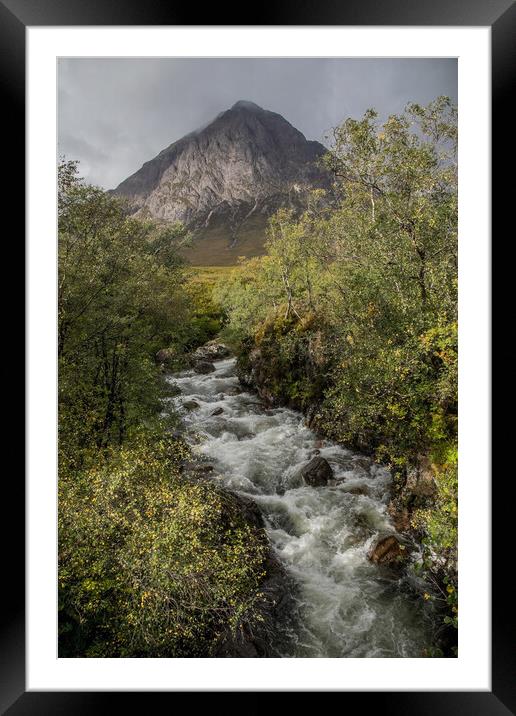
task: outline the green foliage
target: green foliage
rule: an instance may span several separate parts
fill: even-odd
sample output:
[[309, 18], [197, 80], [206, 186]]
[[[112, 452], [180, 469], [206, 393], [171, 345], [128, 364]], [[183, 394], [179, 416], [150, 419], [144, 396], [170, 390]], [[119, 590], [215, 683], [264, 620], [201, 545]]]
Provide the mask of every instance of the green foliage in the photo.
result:
[[186, 287], [186, 291], [191, 308], [191, 315], [188, 326], [188, 334], [185, 345], [190, 349], [200, 346], [212, 339], [220, 332], [224, 319], [223, 310], [214, 297], [214, 287], [217, 281], [227, 270], [221, 269], [193, 269]]
[[396, 469], [401, 490], [403, 471], [424, 455], [432, 462], [437, 492], [433, 505], [419, 505], [412, 518], [424, 544], [424, 575], [435, 581], [435, 598], [445, 603], [447, 624], [452, 628], [457, 624], [456, 544], [457, 540], [457, 218], [456, 110], [445, 97], [423, 107], [413, 104], [380, 126], [372, 109], [360, 120], [348, 119], [333, 132], [334, 145], [324, 160], [336, 179], [331, 201], [316, 191], [300, 217], [282, 208], [269, 222], [266, 256], [244, 261], [232, 270], [187, 275], [178, 258], [185, 237], [181, 227], [164, 228], [130, 218], [120, 201], [76, 180], [73, 164], [61, 167], [59, 193], [60, 527], [61, 648], [68, 654], [150, 656], [206, 655], [228, 629], [238, 629], [252, 615], [264, 558], [262, 539], [240, 521], [238, 510], [210, 485], [186, 481], [178, 470], [186, 448], [177, 442], [146, 442], [137, 436], [155, 420], [161, 390], [152, 357], [162, 347], [177, 355], [211, 338], [222, 327], [223, 338], [238, 350], [242, 370], [251, 368], [272, 397], [310, 412], [313, 424], [335, 439], [373, 454]]
[[212, 482], [187, 479], [181, 472], [181, 463], [190, 456], [184, 442], [146, 434], [137, 438], [130, 447], [112, 448], [101, 461], [97, 454], [89, 467], [78, 470], [63, 462], [61, 468], [59, 486], [59, 600], [60, 656], [121, 657], [151, 657], [206, 656], [214, 653], [221, 639], [253, 622], [256, 603], [261, 599], [259, 584], [263, 578], [267, 544], [261, 531], [251, 527], [243, 520], [241, 507], [227, 493], [219, 492]]
[[437, 490], [437, 495], [431, 508], [417, 509], [412, 517], [415, 528], [423, 527], [425, 535], [426, 557], [431, 562], [436, 559], [440, 564], [456, 568], [458, 527], [458, 456], [457, 443], [449, 445], [446, 451], [441, 446], [439, 463], [434, 463], [434, 472]]
[[367, 111], [361, 120], [349, 119], [333, 131], [333, 146], [323, 160], [336, 178], [331, 202], [317, 191], [301, 217], [282, 209], [270, 220], [266, 256], [243, 263], [216, 292], [229, 317], [225, 335], [239, 345], [242, 372], [251, 370], [273, 398], [293, 403], [310, 413], [312, 424], [336, 440], [369, 453], [395, 468], [400, 491], [405, 471], [423, 455], [429, 457], [434, 467], [437, 492], [434, 505], [413, 515], [424, 540], [426, 572], [442, 584], [445, 576], [456, 592], [457, 492], [457, 466], [452, 457], [457, 441], [457, 220], [456, 109], [442, 96], [428, 106], [408, 105], [403, 114], [392, 116], [380, 127], [374, 110]]
[[159, 404], [160, 387], [152, 356], [161, 347], [173, 345], [183, 348], [190, 307], [183, 286], [185, 276], [176, 250], [186, 235], [180, 226], [162, 228], [130, 218], [121, 202], [97, 188], [83, 184], [77, 177], [75, 163], [64, 163], [59, 170], [59, 234], [58, 335], [60, 443], [62, 448], [77, 454], [92, 445], [105, 447], [114, 441], [121, 442], [133, 428], [154, 415]]
[[247, 525], [238, 502], [208, 482], [190, 480], [181, 470], [185, 460], [193, 459], [184, 443], [166, 436], [168, 427], [158, 417], [166, 390], [155, 363], [155, 352], [164, 348], [170, 364], [179, 364], [184, 352], [204, 343], [221, 328], [221, 310], [211, 299], [212, 283], [195, 280], [178, 257], [186, 235], [180, 226], [164, 227], [131, 218], [122, 201], [79, 181], [75, 162], [64, 162], [59, 169], [59, 574], [59, 648], [61, 656], [127, 657], [210, 656], [223, 638], [253, 623], [268, 546], [261, 532]]
[[253, 328], [258, 326], [267, 316], [270, 309], [276, 307], [278, 302], [281, 298], [281, 293], [274, 279], [275, 271], [273, 263], [269, 257], [263, 257], [243, 261], [214, 285], [214, 298], [223, 308], [228, 320], [223, 332], [224, 339], [234, 345], [238, 345], [252, 334]]
[[354, 444], [363, 449], [375, 450], [378, 458], [398, 466], [436, 448], [440, 443], [448, 441], [456, 434], [457, 404], [456, 384], [457, 358], [457, 323], [446, 323], [420, 335], [410, 336], [403, 342], [393, 337], [374, 345], [373, 336], [361, 334], [343, 346], [343, 359], [334, 370], [332, 385], [328, 391], [321, 412], [321, 424], [337, 439]]
[[446, 98], [440, 98], [426, 108], [410, 104], [403, 115], [390, 117], [380, 128], [372, 109], [360, 121], [348, 119], [334, 133], [334, 146], [324, 160], [335, 175], [336, 204], [327, 202], [317, 191], [300, 218], [282, 208], [270, 221], [266, 256], [244, 262], [215, 292], [229, 318], [225, 333], [245, 351], [259, 345], [261, 353], [260, 369], [269, 391], [280, 400], [297, 399], [300, 406], [316, 405], [318, 425], [335, 439], [377, 454], [380, 459], [399, 466], [447, 441], [456, 435], [457, 389], [457, 279], [455, 111]]

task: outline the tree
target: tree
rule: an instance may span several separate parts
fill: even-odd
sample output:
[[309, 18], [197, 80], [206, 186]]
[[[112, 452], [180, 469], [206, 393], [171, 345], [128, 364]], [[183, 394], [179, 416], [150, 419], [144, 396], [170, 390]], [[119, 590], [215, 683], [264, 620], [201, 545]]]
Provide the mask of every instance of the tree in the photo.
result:
[[425, 108], [411, 103], [402, 115], [392, 115], [381, 128], [377, 125], [377, 113], [370, 109], [361, 120], [348, 119], [334, 131], [334, 145], [326, 157], [326, 164], [334, 174], [343, 199], [340, 211], [333, 218], [336, 257], [343, 265], [343, 271], [353, 271], [355, 266], [365, 267], [370, 277], [382, 286], [382, 293], [392, 288], [402, 315], [410, 307], [424, 319], [425, 313], [443, 309], [448, 315], [453, 312], [456, 301], [457, 243], [457, 212], [456, 111], [447, 98], [441, 97]]
[[123, 203], [99, 188], [87, 185], [78, 179], [76, 162], [63, 162], [59, 169], [59, 228], [58, 339], [60, 415], [60, 434], [63, 445], [68, 439], [83, 447], [93, 443], [102, 448], [112, 441], [122, 442], [128, 429], [155, 410], [158, 397], [157, 378], [152, 359], [153, 354], [159, 347], [183, 340], [189, 309], [183, 287], [184, 277], [177, 250], [186, 234], [180, 225], [163, 229], [149, 222], [141, 222], [130, 217]]

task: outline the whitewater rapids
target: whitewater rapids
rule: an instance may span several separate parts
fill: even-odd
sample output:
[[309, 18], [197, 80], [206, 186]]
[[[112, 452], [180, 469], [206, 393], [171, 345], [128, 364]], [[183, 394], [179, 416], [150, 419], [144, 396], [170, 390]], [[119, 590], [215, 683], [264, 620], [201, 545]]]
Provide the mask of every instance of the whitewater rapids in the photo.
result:
[[[328, 441], [321, 441], [316, 434], [305, 426], [302, 414], [287, 408], [268, 409], [253, 393], [239, 391], [234, 358], [215, 362], [215, 371], [203, 376], [188, 370], [168, 378], [181, 392], [171, 401], [183, 416], [188, 438], [196, 452], [207, 459], [214, 466], [214, 478], [229, 489], [253, 499], [263, 514], [269, 539], [277, 556], [294, 582], [295, 615], [279, 630], [276, 650], [279, 657], [421, 657], [431, 638], [420, 602], [411, 593], [405, 579], [385, 567], [380, 567], [368, 561], [367, 554], [379, 534], [395, 533], [387, 509], [391, 476], [386, 468]], [[308, 487], [298, 476], [299, 471], [316, 453], [318, 449], [334, 470], [335, 483], [324, 487]], [[188, 410], [183, 405], [193, 400], [199, 406]], [[220, 415], [211, 415], [220, 408]]]

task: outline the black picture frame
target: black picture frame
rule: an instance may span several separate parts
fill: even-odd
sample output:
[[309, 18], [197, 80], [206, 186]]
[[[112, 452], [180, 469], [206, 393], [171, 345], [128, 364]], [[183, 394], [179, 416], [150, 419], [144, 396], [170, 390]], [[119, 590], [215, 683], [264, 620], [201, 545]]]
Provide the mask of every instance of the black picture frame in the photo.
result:
[[[509, 111], [516, 45], [516, 5], [510, 0], [344, 0], [339, 3], [329, 0], [285, 0], [260, 6], [259, 15], [235, 22], [234, 11], [214, 3], [202, 10], [203, 23], [191, 22], [199, 19], [199, 9], [160, 0], [0, 0], [0, 85], [3, 98], [4, 118], [8, 119], [8, 135], [4, 135], [4, 159], [8, 167], [3, 197], [10, 214], [18, 217], [16, 225], [20, 226], [24, 211], [23, 204], [25, 136], [25, 27], [80, 25], [231, 25], [490, 26], [492, 34], [492, 146], [494, 167], [514, 166], [509, 157], [514, 154], [513, 117]], [[14, 518], [11, 527], [4, 531], [3, 572], [7, 603], [1, 612], [0, 651], [1, 680], [0, 711], [13, 716], [24, 714], [75, 714], [106, 713], [120, 706], [119, 699], [130, 697], [132, 707], [154, 712], [156, 698], [168, 699], [169, 709], [175, 694], [166, 693], [88, 692], [25, 692], [25, 669], [24, 484], [18, 469], [4, 473], [4, 512]], [[507, 585], [507, 547], [512, 541], [511, 519], [505, 517], [511, 485], [503, 484], [493, 483], [492, 692], [347, 692], [340, 694], [342, 708], [348, 710], [354, 700], [359, 708], [379, 708], [383, 714], [422, 716], [428, 714], [502, 715], [516, 713], [516, 641], [514, 637], [514, 597]], [[493, 232], [500, 234], [505, 208], [511, 205], [513, 182], [505, 182], [499, 172], [493, 174], [492, 204]], [[499, 425], [498, 445], [510, 444], [508, 428]], [[24, 245], [14, 231], [9, 242]], [[493, 279], [501, 280], [501, 272], [493, 267]]]

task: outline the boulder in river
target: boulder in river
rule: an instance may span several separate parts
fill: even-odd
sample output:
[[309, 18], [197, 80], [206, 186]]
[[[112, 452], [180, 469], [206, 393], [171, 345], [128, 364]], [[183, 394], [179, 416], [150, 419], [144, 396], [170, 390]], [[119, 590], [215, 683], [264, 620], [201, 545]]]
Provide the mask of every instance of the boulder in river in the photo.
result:
[[237, 437], [239, 441], [253, 439], [255, 436], [255, 434], [251, 432], [241, 432], [243, 433], [237, 435]]
[[220, 407], [216, 409], [211, 413], [211, 416], [216, 416], [221, 415], [224, 411], [222, 407]]
[[355, 456], [352, 461], [353, 468], [358, 468], [363, 470], [367, 472], [369, 471], [372, 465], [372, 460], [365, 456]]
[[194, 359], [208, 361], [219, 360], [230, 356], [230, 351], [225, 345], [216, 341], [211, 341], [195, 350], [193, 354]]
[[239, 494], [238, 497], [242, 510], [242, 514], [246, 522], [257, 528], [264, 528], [265, 524], [263, 516], [257, 504], [249, 497]]
[[391, 534], [380, 538], [369, 551], [368, 558], [376, 564], [391, 564], [400, 561], [404, 556], [405, 549], [396, 536]]
[[329, 480], [333, 478], [333, 471], [327, 460], [324, 457], [316, 456], [309, 460], [311, 461], [300, 470], [300, 475], [306, 483], [312, 486], [322, 486], [327, 485]]
[[196, 409], [200, 407], [198, 402], [194, 400], [189, 400], [184, 402], [183, 401], [182, 405], [185, 409], [190, 411]]
[[241, 394], [242, 393], [242, 389], [237, 386], [236, 386], [229, 388], [225, 393], [229, 396], [236, 396]]
[[349, 487], [346, 491], [346, 492], [350, 494], [359, 496], [362, 495], [369, 495], [369, 490], [367, 486], [368, 485], [357, 485]]
[[214, 365], [207, 361], [201, 360], [195, 363], [193, 370], [197, 373], [202, 374], [207, 374], [215, 371]]

